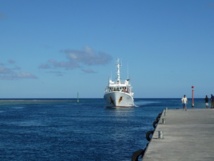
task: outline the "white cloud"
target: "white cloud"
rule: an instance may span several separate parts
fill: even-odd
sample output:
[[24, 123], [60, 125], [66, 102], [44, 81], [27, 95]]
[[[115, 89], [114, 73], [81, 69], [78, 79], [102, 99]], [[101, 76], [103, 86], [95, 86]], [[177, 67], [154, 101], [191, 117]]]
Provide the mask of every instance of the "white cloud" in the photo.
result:
[[111, 62], [112, 57], [110, 55], [103, 52], [96, 52], [92, 49], [89, 47], [87, 47], [83, 50], [63, 50], [62, 52], [66, 54], [70, 62], [74, 62], [78, 64], [87, 65], [85, 66], [98, 65], [103, 65], [109, 63], [110, 60]]
[[17, 66], [15, 61], [11, 60], [8, 60], [8, 64], [6, 65], [5, 65], [2, 63], [0, 63], [0, 79], [5, 80], [9, 80], [26, 79], [36, 79], [38, 78], [34, 75], [28, 72], [23, 72], [20, 67]]
[[26, 72], [19, 72], [18, 74], [17, 72], [15, 76], [20, 79], [36, 79], [38, 78], [34, 75], [30, 73]]
[[83, 69], [81, 70], [85, 73], [97, 73], [93, 70], [89, 69]]
[[[61, 50], [62, 53], [65, 54], [66, 58], [65, 56], [66, 60], [64, 61], [58, 61], [54, 59], [49, 60], [45, 63], [40, 65], [40, 69], [47, 69], [51, 70], [56, 69], [67, 69], [65, 70], [81, 69], [81, 71], [88, 73], [94, 73], [96, 72], [91, 69], [88, 69], [89, 66], [93, 66], [102, 65], [108, 64], [112, 59], [111, 55], [107, 54], [103, 52], [97, 52], [90, 48], [91, 47], [86, 47], [85, 49], [81, 50], [75, 50], [71, 49]], [[87, 65], [87, 71], [85, 68]]]

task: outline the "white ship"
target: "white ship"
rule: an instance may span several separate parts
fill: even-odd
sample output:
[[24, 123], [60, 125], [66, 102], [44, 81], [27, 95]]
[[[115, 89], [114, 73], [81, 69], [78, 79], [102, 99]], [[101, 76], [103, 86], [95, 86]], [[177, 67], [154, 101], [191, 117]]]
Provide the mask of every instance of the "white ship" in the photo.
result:
[[130, 83], [130, 79], [127, 79], [123, 81], [121, 81], [120, 74], [120, 68], [121, 66], [119, 60], [117, 62], [117, 80], [115, 81], [111, 81], [113, 80], [109, 79], [109, 82], [105, 90], [104, 97], [104, 98], [106, 102], [106, 107], [131, 107], [135, 106], [134, 104], [134, 100], [133, 96], [134, 94], [132, 91], [132, 87]]

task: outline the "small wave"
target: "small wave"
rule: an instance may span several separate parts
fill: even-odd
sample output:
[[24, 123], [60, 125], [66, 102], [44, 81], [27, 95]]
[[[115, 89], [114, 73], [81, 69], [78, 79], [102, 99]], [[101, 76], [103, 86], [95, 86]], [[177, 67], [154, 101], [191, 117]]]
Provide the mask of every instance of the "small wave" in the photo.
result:
[[35, 120], [28, 120], [30, 121], [25, 121], [13, 123], [14, 124], [17, 126], [28, 127], [37, 127], [40, 126], [38, 127], [45, 126], [44, 124], [39, 121]]
[[18, 126], [27, 127], [37, 127], [40, 126], [38, 127], [44, 126], [40, 123], [36, 123], [28, 122], [23, 122], [18, 124], [20, 125]]
[[16, 109], [22, 109], [26, 107], [21, 106], [14, 106], [11, 108]]

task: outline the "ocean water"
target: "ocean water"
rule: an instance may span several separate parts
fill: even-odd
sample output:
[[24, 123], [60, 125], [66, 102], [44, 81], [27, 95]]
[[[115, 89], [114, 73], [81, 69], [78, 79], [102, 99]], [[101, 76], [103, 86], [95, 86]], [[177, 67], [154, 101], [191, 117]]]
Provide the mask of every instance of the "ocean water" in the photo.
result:
[[[105, 104], [103, 99], [81, 99], [78, 104], [75, 99], [36, 99], [14, 100], [0, 100], [0, 160], [3, 161], [87, 161], [130, 161], [134, 151], [145, 147], [148, 142], [145, 136], [146, 132], [153, 129], [152, 123], [158, 114], [163, 111], [166, 107], [170, 109], [177, 109], [182, 107], [180, 99], [138, 99], [134, 99], [137, 107], [131, 108], [125, 108], [111, 109], [103, 107]], [[204, 99], [195, 99], [195, 108], [205, 108]], [[191, 108], [191, 103], [189, 103], [187, 108]]]

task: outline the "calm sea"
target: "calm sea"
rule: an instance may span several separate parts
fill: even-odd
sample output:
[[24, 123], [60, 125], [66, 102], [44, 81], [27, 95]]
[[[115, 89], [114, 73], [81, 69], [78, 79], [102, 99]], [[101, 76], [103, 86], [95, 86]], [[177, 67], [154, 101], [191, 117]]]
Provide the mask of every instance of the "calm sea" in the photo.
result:
[[[104, 99], [80, 99], [79, 103], [74, 99], [47, 99], [5, 100], [0, 100], [0, 160], [3, 161], [85, 161], [130, 161], [133, 152], [146, 146], [147, 142], [145, 135], [147, 131], [153, 129], [152, 124], [157, 115], [167, 107], [171, 109], [181, 108], [181, 103], [180, 99], [134, 99], [137, 107], [131, 108], [108, 109], [104, 107]], [[204, 99], [195, 99], [195, 108], [204, 108]], [[188, 107], [191, 108], [191, 99]]]

